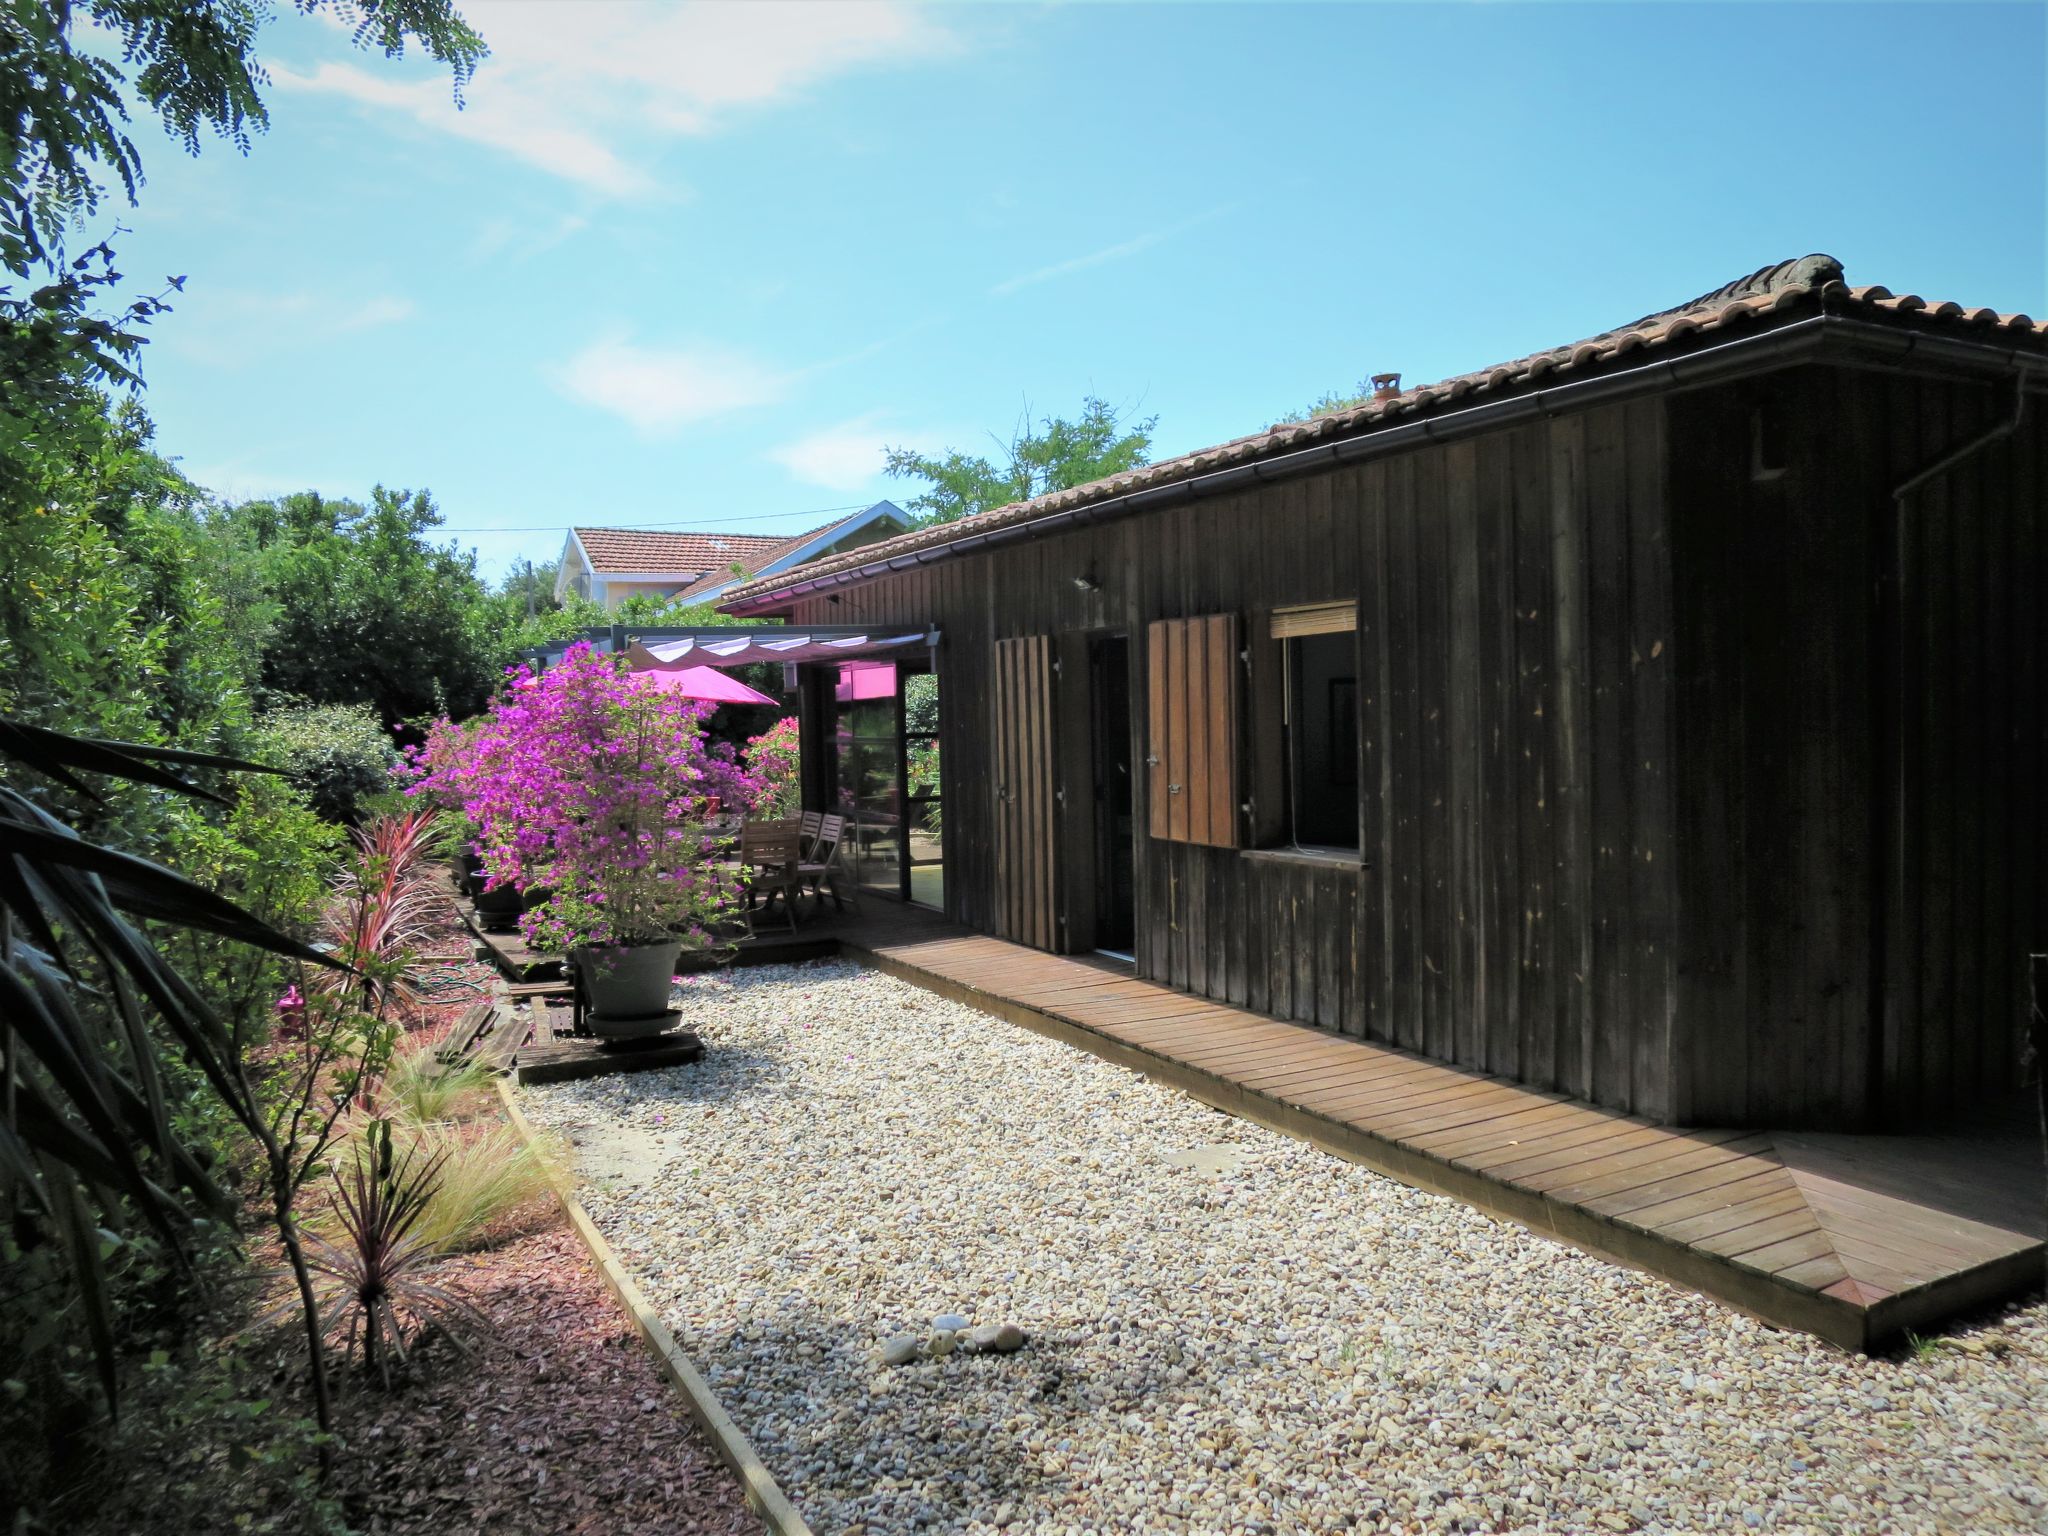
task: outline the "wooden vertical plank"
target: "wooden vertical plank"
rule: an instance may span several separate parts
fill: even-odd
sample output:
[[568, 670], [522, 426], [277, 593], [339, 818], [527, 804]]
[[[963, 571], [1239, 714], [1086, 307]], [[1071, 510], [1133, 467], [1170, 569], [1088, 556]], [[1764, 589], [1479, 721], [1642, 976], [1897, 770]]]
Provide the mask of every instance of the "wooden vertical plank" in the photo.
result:
[[994, 816], [994, 885], [998, 935], [1009, 938], [1021, 932], [1016, 898], [1016, 882], [1009, 872], [1014, 868], [1016, 845], [1013, 804], [1016, 781], [1015, 721], [1011, 702], [1017, 693], [1013, 671], [1014, 653], [1005, 643], [997, 642], [993, 649], [995, 684], [993, 692], [996, 743], [994, 789], [996, 800]]
[[[1910, 885], [1918, 904], [1914, 931], [1921, 985], [1920, 1006], [1913, 1013], [1918, 1094], [1922, 1105], [1952, 1103], [1955, 1098], [1952, 1030], [1959, 999], [1952, 944], [1957, 872], [1944, 851], [1954, 839], [1957, 816], [1950, 756], [1953, 736], [1963, 726], [1954, 707], [1955, 683], [1943, 661], [1953, 649], [1957, 621], [1954, 478], [1946, 475], [1921, 488], [1907, 508], [1907, 522], [1917, 553], [1908, 567], [1908, 672], [1900, 692], [1908, 702], [1914, 775], [1907, 822], [1918, 873]], [[1932, 453], [1961, 439], [1967, 429], [1947, 387], [1923, 382], [1918, 389], [1923, 438]]]
[[1169, 781], [1169, 740], [1168, 703], [1171, 691], [1169, 683], [1168, 624], [1156, 619], [1146, 625], [1144, 638], [1148, 726], [1147, 748], [1144, 760], [1149, 806], [1148, 826], [1151, 838], [1164, 839], [1171, 836], [1169, 796], [1165, 790]]
[[1516, 566], [1515, 574], [1519, 765], [1517, 777], [1521, 931], [1519, 972], [1522, 1080], [1537, 1087], [1556, 1087], [1560, 1082], [1552, 910], [1556, 856], [1553, 833], [1551, 559], [1549, 436], [1543, 427], [1527, 427], [1512, 433]]
[[1315, 1022], [1317, 956], [1320, 915], [1316, 898], [1315, 872], [1312, 868], [1294, 867], [1286, 870], [1286, 887], [1292, 936], [1289, 953], [1291, 964], [1289, 1018], [1304, 1022]]
[[[1877, 706], [1883, 723], [1873, 839], [1886, 866], [1883, 878], [1881, 1073], [1885, 1119], [1911, 1114], [1925, 1096], [1917, 1058], [1922, 983], [1917, 928], [1918, 863], [1914, 838], [1913, 798], [1917, 713], [1902, 708], [1913, 673], [1912, 617], [1917, 593], [1915, 519], [1894, 509], [1889, 500], [1878, 509], [1880, 546], [1892, 575], [1878, 637], [1885, 679]], [[1903, 378], [1888, 379], [1885, 439], [1890, 451], [1888, 478], [1895, 484], [1917, 471], [1933, 448], [1924, 438], [1917, 382]]]
[[1678, 919], [1673, 930], [1682, 1036], [1674, 1041], [1675, 1117], [1685, 1124], [1723, 1124], [1738, 1121], [1747, 1105], [1749, 986], [1753, 922], [1745, 876], [1750, 820], [1746, 766], [1752, 756], [1746, 601], [1751, 520], [1735, 465], [1714, 446], [1748, 430], [1720, 391], [1678, 397], [1667, 403], [1673, 621], [1675, 811], [1673, 836]]
[[1412, 455], [1387, 463], [1387, 506], [1386, 613], [1388, 657], [1387, 707], [1389, 764], [1385, 802], [1388, 853], [1382, 886], [1390, 908], [1389, 983], [1392, 1043], [1411, 1049], [1424, 1049], [1422, 960], [1423, 881], [1420, 806], [1428, 791], [1423, 779], [1420, 719], [1424, 708], [1418, 678], [1418, 660], [1423, 640], [1418, 627], [1417, 499]]
[[1634, 1000], [1629, 977], [1633, 952], [1630, 883], [1632, 761], [1635, 722], [1628, 670], [1632, 518], [1627, 407], [1608, 407], [1586, 417], [1586, 500], [1588, 573], [1586, 582], [1588, 839], [1590, 907], [1587, 916], [1591, 954], [1588, 988], [1591, 1026], [1591, 1097], [1598, 1103], [1622, 1110], [1633, 1109]]
[[1659, 399], [1630, 404], [1625, 432], [1630, 451], [1628, 484], [1629, 582], [1626, 657], [1634, 723], [1629, 743], [1628, 905], [1630, 910], [1629, 1007], [1633, 1028], [1631, 1105], [1635, 1112], [1664, 1121], [1676, 1110], [1673, 1054], [1676, 1023], [1674, 818], [1673, 759], [1674, 626], [1667, 472], [1666, 405]]
[[1237, 765], [1238, 743], [1238, 680], [1241, 670], [1237, 655], [1237, 625], [1234, 613], [1206, 619], [1208, 710], [1206, 729], [1209, 743], [1207, 824], [1210, 844], [1228, 848], [1241, 846]]
[[1028, 643], [1031, 689], [1029, 707], [1032, 747], [1031, 781], [1032, 798], [1028, 808], [1030, 852], [1033, 874], [1033, 931], [1037, 948], [1052, 949], [1056, 942], [1053, 930], [1052, 833], [1051, 731], [1053, 726], [1049, 640], [1044, 636], [1034, 636]]
[[1271, 978], [1269, 957], [1276, 945], [1273, 929], [1273, 906], [1269, 886], [1269, 870], [1263, 863], [1248, 860], [1239, 865], [1247, 937], [1244, 961], [1244, 1006], [1253, 1012], [1271, 1012]]
[[1343, 968], [1340, 964], [1338, 938], [1344, 930], [1344, 915], [1339, 896], [1340, 886], [1353, 878], [1349, 874], [1325, 869], [1311, 871], [1309, 886], [1313, 893], [1313, 923], [1314, 1005], [1309, 1017], [1319, 1026], [1335, 1029], [1341, 1022], [1341, 979]]
[[1357, 943], [1363, 1032], [1368, 1039], [1390, 1043], [1394, 1039], [1393, 950], [1393, 912], [1388, 880], [1394, 857], [1392, 825], [1392, 735], [1390, 654], [1395, 644], [1389, 616], [1387, 468], [1381, 463], [1352, 469], [1360, 496], [1359, 537], [1360, 556], [1359, 641], [1363, 658], [1360, 685], [1361, 772], [1360, 777], [1362, 855], [1366, 865], [1360, 876]]
[[1413, 726], [1417, 748], [1417, 773], [1410, 797], [1416, 821], [1418, 991], [1422, 1017], [1418, 1048], [1440, 1059], [1449, 1059], [1454, 1051], [1451, 986], [1453, 936], [1448, 717], [1449, 549], [1445, 500], [1446, 459], [1441, 453], [1417, 456], [1414, 475], [1416, 544], [1414, 590], [1416, 695]]
[[1188, 842], [1203, 846], [1211, 841], [1209, 824], [1211, 763], [1211, 738], [1209, 730], [1209, 700], [1211, 688], [1205, 619], [1191, 618], [1184, 622], [1187, 662], [1187, 726], [1189, 769], [1183, 784], [1182, 798], [1186, 801]]
[[1479, 820], [1484, 847], [1483, 968], [1480, 994], [1487, 1035], [1480, 1066], [1490, 1072], [1517, 1075], [1521, 1067], [1519, 959], [1522, 933], [1517, 805], [1519, 711], [1516, 678], [1516, 558], [1512, 453], [1508, 438], [1496, 434], [1478, 442], [1475, 530], [1480, 566], [1478, 579], [1481, 759]]
[[1188, 712], [1188, 634], [1185, 620], [1176, 620], [1166, 627], [1167, 664], [1166, 673], [1168, 740], [1167, 758], [1169, 773], [1167, 784], [1169, 838], [1177, 842], [1186, 842], [1189, 832], [1189, 798], [1187, 787], [1191, 766]]
[[[1950, 818], [1941, 857], [1954, 873], [1946, 943], [1953, 980], [1953, 1010], [1948, 1029], [1951, 1105], [1967, 1104], [1986, 1091], [1984, 1039], [1988, 1023], [1985, 879], [1986, 857], [1985, 822], [1998, 814], [1991, 798], [1990, 768], [1998, 750], [1994, 678], [2004, 669], [2001, 661], [1987, 667], [1981, 640], [1990, 627], [1992, 581], [1988, 580], [1982, 490], [1989, 455], [1981, 451], [1952, 470], [1948, 483], [1951, 522], [1953, 619], [1945, 651], [1933, 661], [1949, 711], [1950, 729], [1943, 733], [1948, 781], [1943, 799]], [[2004, 390], [1996, 401], [1989, 389], [1956, 385], [1948, 390], [1956, 408], [1954, 437], [1965, 441], [1981, 433], [2009, 403]], [[2048, 764], [2040, 776], [2048, 787]]]
[[1593, 1041], [1590, 1011], [1590, 845], [1588, 837], [1585, 698], [1586, 615], [1584, 604], [1586, 513], [1585, 416], [1563, 417], [1551, 424], [1550, 660], [1554, 675], [1552, 732], [1555, 844], [1552, 900], [1560, 1082], [1570, 1092], [1583, 1096], [1591, 1093]]
[[1484, 748], [1481, 733], [1481, 595], [1478, 514], [1478, 455], [1476, 442], [1466, 441], [1445, 449], [1445, 503], [1447, 666], [1444, 702], [1449, 849], [1447, 901], [1451, 1061], [1482, 1068], [1486, 1054], [1483, 957], [1487, 941], [1483, 846], [1485, 836], [1480, 785]]

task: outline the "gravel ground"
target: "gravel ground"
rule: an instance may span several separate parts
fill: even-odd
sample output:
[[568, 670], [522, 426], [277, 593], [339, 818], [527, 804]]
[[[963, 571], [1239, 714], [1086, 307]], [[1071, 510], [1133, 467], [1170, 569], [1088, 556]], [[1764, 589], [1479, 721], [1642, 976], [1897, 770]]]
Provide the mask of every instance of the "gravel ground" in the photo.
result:
[[[699, 1066], [525, 1091], [529, 1114], [576, 1139], [587, 1207], [817, 1531], [1605, 1531], [2041, 1532], [2048, 1529], [2048, 1310], [2037, 1302], [1892, 1360], [1850, 1357], [1226, 1116], [1132, 1073], [844, 961], [691, 979], [681, 997], [711, 1049]], [[1022, 1352], [881, 1365], [882, 1341], [950, 1312], [1029, 1330]]]

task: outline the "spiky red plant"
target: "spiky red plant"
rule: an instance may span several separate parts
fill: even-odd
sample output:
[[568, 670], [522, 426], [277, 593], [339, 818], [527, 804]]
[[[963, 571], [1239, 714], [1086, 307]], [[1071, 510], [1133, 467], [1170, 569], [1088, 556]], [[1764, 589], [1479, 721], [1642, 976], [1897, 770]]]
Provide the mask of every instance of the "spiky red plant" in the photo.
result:
[[439, 1254], [414, 1232], [434, 1193], [446, 1151], [422, 1158], [415, 1147], [394, 1158], [388, 1121], [375, 1122], [347, 1172], [337, 1174], [334, 1208], [339, 1241], [308, 1232], [304, 1238], [328, 1341], [338, 1346], [345, 1361], [352, 1361], [360, 1348], [363, 1366], [389, 1387], [393, 1362], [404, 1365], [410, 1346], [429, 1330], [438, 1329], [460, 1347], [491, 1336], [491, 1323], [475, 1306], [422, 1274]]

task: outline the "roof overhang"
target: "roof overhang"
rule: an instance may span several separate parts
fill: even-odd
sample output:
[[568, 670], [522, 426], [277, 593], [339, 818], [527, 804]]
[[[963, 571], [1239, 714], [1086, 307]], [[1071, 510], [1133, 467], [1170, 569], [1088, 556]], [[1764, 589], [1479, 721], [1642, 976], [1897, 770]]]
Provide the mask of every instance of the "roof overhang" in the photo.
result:
[[1666, 354], [1633, 366], [1610, 368], [1570, 382], [1526, 388], [1482, 403], [1369, 426], [1351, 435], [1073, 506], [1025, 520], [1001, 523], [952, 539], [748, 594], [719, 608], [735, 617], [780, 612], [804, 597], [959, 557], [1281, 480], [1646, 394], [1696, 388], [1817, 361], [1855, 367], [1901, 369], [1976, 379], [2021, 377], [2025, 388], [2040, 389], [2048, 378], [2048, 357], [2037, 344], [2012, 345], [1824, 312]]

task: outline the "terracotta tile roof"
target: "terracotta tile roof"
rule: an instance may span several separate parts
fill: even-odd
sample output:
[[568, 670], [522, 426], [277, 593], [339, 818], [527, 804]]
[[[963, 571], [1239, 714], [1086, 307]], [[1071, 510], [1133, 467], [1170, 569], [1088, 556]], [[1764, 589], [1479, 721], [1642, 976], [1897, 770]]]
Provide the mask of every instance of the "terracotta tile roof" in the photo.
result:
[[[863, 511], [793, 536], [772, 540], [767, 547], [738, 558], [750, 573], [764, 569], [793, 551], [866, 515]], [[733, 583], [729, 561], [715, 570], [707, 570], [701, 578], [675, 595], [680, 600], [691, 600]]]
[[1463, 406], [1528, 387], [1572, 380], [1617, 361], [1635, 362], [1634, 354], [1745, 328], [1808, 311], [1939, 320], [2006, 340], [2048, 338], [2048, 327], [2027, 316], [1892, 293], [1881, 286], [1848, 286], [1839, 262], [1824, 254], [1774, 264], [1683, 304], [1577, 342], [1309, 419], [1281, 424], [1216, 446], [1136, 468], [1124, 474], [906, 534], [741, 586], [727, 594], [720, 607], [730, 608], [796, 583], [946, 544], [976, 534], [1271, 456], [1401, 423], [1450, 406]]
[[787, 545], [789, 537], [687, 532], [663, 532], [578, 526], [574, 530], [596, 573], [651, 572], [697, 575], [727, 571], [735, 561], [751, 567], [762, 563], [762, 552]]

